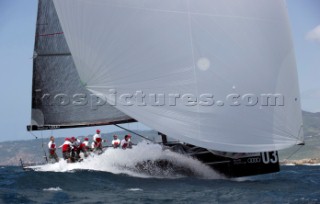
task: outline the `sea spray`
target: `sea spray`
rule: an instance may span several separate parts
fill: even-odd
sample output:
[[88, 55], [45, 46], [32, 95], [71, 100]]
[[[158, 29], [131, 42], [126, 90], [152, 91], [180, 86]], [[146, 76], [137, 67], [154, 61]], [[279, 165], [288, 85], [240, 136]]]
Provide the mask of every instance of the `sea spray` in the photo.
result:
[[[126, 174], [135, 177], [140, 177], [145, 178], [154, 177], [161, 178], [165, 177], [174, 178], [185, 176], [181, 171], [177, 172], [177, 168], [184, 169], [189, 172], [192, 172], [192, 176], [208, 179], [219, 179], [223, 177], [221, 176], [210, 168], [199, 161], [187, 156], [167, 150], [163, 150], [162, 146], [158, 144], [149, 144], [148, 142], [142, 141], [132, 148], [124, 150], [120, 149], [108, 148], [102, 155], [90, 155], [89, 157], [78, 163], [68, 163], [62, 159], [58, 163], [41, 165], [32, 167], [36, 171], [70, 172], [77, 170], [89, 170], [109, 172], [115, 174]], [[158, 161], [165, 161], [169, 163], [169, 168], [164, 168], [160, 165], [149, 165], [154, 164]], [[140, 165], [146, 165], [142, 167], [142, 169]]]

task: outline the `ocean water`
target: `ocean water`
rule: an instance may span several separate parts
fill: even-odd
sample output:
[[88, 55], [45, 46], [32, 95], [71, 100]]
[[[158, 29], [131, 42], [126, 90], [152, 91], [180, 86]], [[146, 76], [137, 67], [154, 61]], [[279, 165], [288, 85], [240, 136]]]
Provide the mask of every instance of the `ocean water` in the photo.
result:
[[[34, 170], [26, 171], [19, 167], [0, 167], [0, 203], [247, 203], [320, 203], [320, 165], [292, 166], [281, 166], [281, 173], [234, 179], [227, 179], [195, 160], [167, 151], [162, 151], [160, 146], [142, 144], [131, 150], [109, 149], [102, 155], [90, 157], [83, 162], [74, 164], [68, 164], [64, 161], [54, 164], [48, 164], [31, 167]], [[162, 158], [166, 158], [174, 164], [164, 169], [155, 165], [150, 164], [138, 169], [135, 167], [144, 160], [155, 161]], [[182, 168], [189, 171], [181, 171]]]

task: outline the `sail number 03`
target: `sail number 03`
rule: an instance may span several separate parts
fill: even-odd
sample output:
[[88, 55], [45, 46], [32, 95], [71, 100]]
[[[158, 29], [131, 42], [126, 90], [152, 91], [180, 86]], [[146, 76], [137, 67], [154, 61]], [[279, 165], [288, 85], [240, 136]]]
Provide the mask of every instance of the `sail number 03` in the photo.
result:
[[264, 164], [275, 163], [279, 162], [278, 161], [278, 156], [277, 151], [272, 151], [274, 152], [265, 152], [261, 153], [261, 157]]

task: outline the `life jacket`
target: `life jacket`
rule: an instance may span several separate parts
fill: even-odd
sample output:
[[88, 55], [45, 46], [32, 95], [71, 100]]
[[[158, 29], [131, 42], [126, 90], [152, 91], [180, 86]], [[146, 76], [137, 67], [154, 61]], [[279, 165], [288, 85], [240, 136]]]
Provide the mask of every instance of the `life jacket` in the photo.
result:
[[118, 147], [120, 144], [120, 140], [118, 139], [114, 139], [113, 141], [112, 139], [112, 144], [114, 147]]
[[94, 148], [102, 148], [102, 139], [99, 137], [98, 136], [94, 142]]
[[82, 143], [84, 146], [89, 148], [89, 142], [87, 141], [83, 141]]
[[87, 145], [85, 143], [81, 143], [80, 148], [80, 150], [85, 151], [89, 150], [88, 149]]
[[71, 150], [70, 143], [64, 143], [62, 146], [62, 152], [70, 152]]
[[130, 142], [125, 140], [124, 138], [121, 142], [121, 147], [122, 149], [126, 149], [129, 145]]
[[97, 139], [96, 137], [96, 143], [101, 143], [102, 139], [98, 137]]
[[55, 151], [56, 147], [54, 143], [52, 143], [50, 147], [50, 151], [49, 151], [51, 155], [55, 154]]
[[128, 145], [128, 143], [124, 143], [122, 146], [123, 149], [126, 149]]

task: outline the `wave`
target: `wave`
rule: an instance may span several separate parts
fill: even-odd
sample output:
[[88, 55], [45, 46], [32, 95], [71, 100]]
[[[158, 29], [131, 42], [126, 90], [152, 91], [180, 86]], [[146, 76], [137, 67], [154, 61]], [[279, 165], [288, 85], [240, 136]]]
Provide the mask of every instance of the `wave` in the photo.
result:
[[63, 190], [59, 187], [49, 187], [51, 188], [46, 188], [42, 190], [44, 191], [61, 191]]
[[125, 149], [127, 150], [108, 148], [102, 155], [93, 155], [78, 163], [68, 163], [62, 159], [57, 163], [34, 166], [28, 167], [38, 171], [67, 172], [71, 172], [77, 170], [88, 170], [108, 172], [115, 174], [126, 174], [134, 177], [151, 178], [178, 178], [186, 176], [193, 176], [206, 179], [221, 179], [223, 177], [209, 167], [197, 160], [190, 157], [173, 152], [169, 150], [163, 150], [162, 146], [158, 144], [150, 144], [144, 141], [142, 141], [131, 149]]
[[126, 190], [130, 191], [143, 191], [143, 189], [139, 188], [131, 188]]

